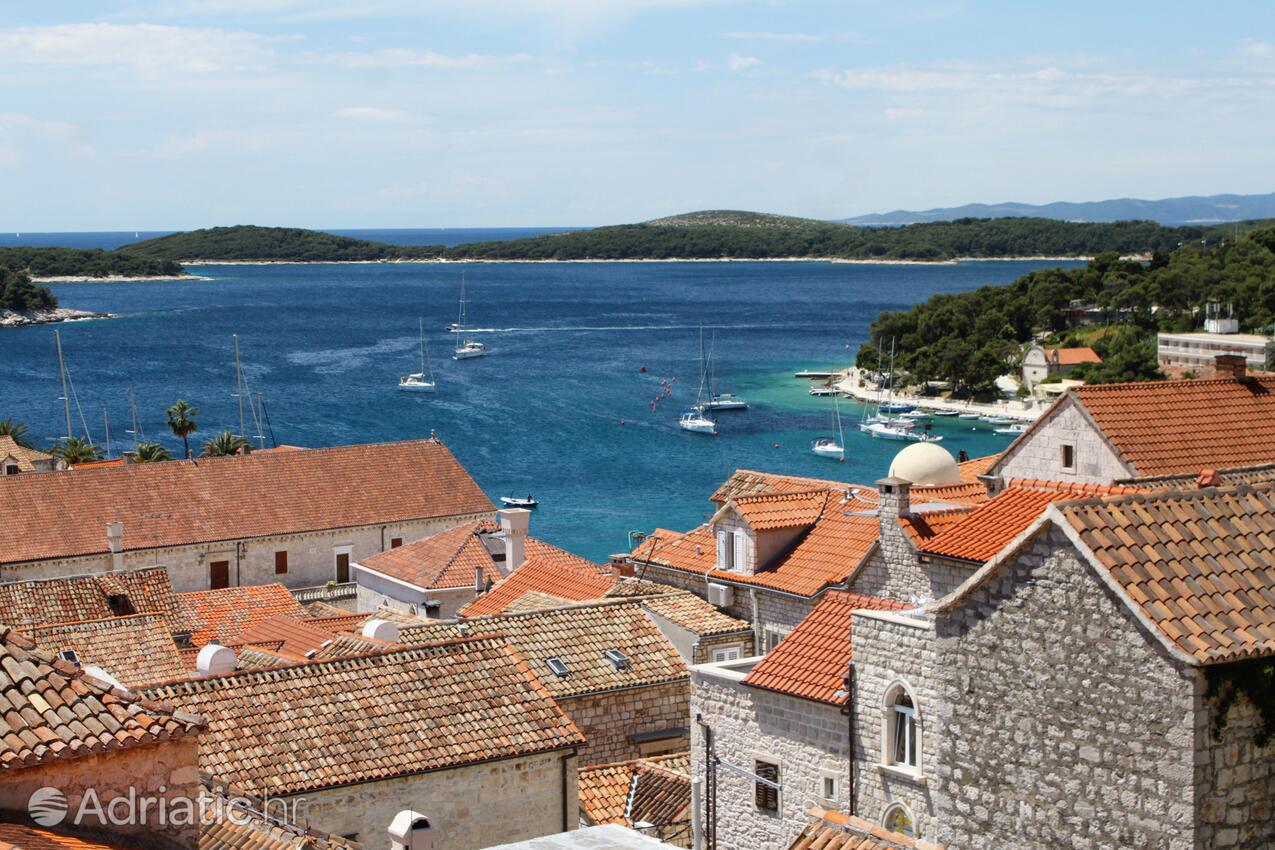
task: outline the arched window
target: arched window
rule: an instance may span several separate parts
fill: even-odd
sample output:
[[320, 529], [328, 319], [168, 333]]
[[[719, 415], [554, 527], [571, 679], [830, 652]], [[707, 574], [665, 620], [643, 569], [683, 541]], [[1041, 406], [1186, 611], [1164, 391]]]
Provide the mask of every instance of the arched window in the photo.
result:
[[918, 771], [920, 767], [920, 731], [918, 723], [918, 711], [911, 692], [905, 684], [899, 682], [888, 689], [886, 693], [883, 744], [883, 763], [910, 771]]
[[895, 803], [888, 806], [882, 821], [882, 825], [885, 829], [910, 837], [916, 837], [915, 823], [911, 813], [903, 803]]

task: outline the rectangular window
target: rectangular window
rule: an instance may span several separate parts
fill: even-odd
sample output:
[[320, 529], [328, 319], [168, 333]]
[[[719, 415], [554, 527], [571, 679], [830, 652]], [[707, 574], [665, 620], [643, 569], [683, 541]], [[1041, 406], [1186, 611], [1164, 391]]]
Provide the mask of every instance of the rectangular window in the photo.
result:
[[732, 537], [729, 531], [722, 529], [717, 531], [717, 556], [716, 565], [718, 569], [728, 570], [734, 568], [733, 556]]
[[229, 561], [213, 561], [209, 563], [209, 585], [210, 589], [219, 589], [228, 587], [230, 583], [229, 578]]
[[717, 663], [738, 660], [740, 656], [740, 648], [736, 646], [722, 647], [713, 649], [712, 654], [712, 662]]
[[1068, 471], [1074, 471], [1075, 467], [1075, 447], [1069, 444], [1065, 444], [1061, 446], [1062, 462], [1062, 469]]
[[765, 651], [768, 653], [776, 647], [782, 640], [785, 636], [783, 633], [772, 630], [765, 631]]
[[280, 576], [288, 573], [288, 555], [287, 551], [277, 551], [274, 553], [275, 569], [275, 574]]
[[[778, 812], [778, 789], [767, 782], [757, 781], [755, 785], [755, 803], [758, 809], [763, 811]], [[779, 765], [758, 760], [755, 764], [754, 772], [756, 776], [771, 783], [779, 784]]]
[[912, 707], [897, 702], [892, 708], [894, 713], [893, 722], [894, 730], [892, 752], [892, 763], [899, 766], [913, 768], [917, 766], [915, 715]]
[[830, 801], [835, 801], [837, 796], [837, 782], [835, 778], [831, 777], [823, 777], [823, 799]]
[[391, 538], [390, 545], [390, 549], [402, 547], [403, 543], [403, 540], [400, 536], [395, 538]]

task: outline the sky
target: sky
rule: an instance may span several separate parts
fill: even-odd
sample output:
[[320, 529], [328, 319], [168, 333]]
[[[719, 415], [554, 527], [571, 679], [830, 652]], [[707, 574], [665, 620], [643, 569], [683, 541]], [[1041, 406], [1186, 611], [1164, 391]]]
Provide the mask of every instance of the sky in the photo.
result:
[[946, 0], [230, 0], [44, 0], [5, 3], [0, 21], [0, 230], [176, 229], [245, 223], [331, 228], [602, 225], [703, 209], [744, 209], [822, 218], [980, 202], [1080, 200], [1275, 191], [1275, 15], [1265, 0], [1208, 6], [1183, 2], [966, 2]]

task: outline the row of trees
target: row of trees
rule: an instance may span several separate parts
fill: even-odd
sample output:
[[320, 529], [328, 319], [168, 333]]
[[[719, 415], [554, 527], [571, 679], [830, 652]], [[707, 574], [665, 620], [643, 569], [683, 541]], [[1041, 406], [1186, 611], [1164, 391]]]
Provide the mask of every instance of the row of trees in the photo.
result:
[[[1105, 362], [1081, 366], [1075, 374], [1093, 383], [1159, 378], [1154, 340], [1157, 331], [1187, 331], [1201, 326], [1203, 305], [1209, 301], [1232, 304], [1243, 328], [1260, 329], [1275, 323], [1275, 228], [1266, 228], [1233, 240], [1205, 246], [1189, 242], [1170, 252], [1156, 254], [1150, 264], [1122, 261], [1114, 251], [1099, 255], [1083, 269], [1039, 269], [1005, 286], [990, 286], [963, 293], [936, 295], [906, 311], [882, 313], [872, 324], [871, 337], [886, 349], [893, 339], [897, 350], [896, 366], [916, 381], [950, 380], [959, 395], [987, 391], [998, 376], [1017, 370], [1025, 345], [1038, 337], [1057, 345], [1092, 344]], [[1073, 302], [1095, 306], [1105, 313], [1108, 328], [1070, 328], [1068, 309]], [[871, 343], [859, 350], [858, 365], [875, 369], [880, 353]]]
[[[184, 456], [188, 459], [192, 457], [189, 439], [198, 429], [197, 416], [198, 408], [181, 399], [165, 411], [169, 428], [183, 443]], [[71, 465], [86, 463], [102, 459], [98, 447], [82, 438], [71, 436], [54, 444], [45, 451]], [[201, 457], [218, 457], [238, 454], [243, 449], [250, 449], [251, 445], [247, 439], [226, 429], [204, 442]], [[141, 463], [168, 461], [172, 459], [172, 453], [159, 442], [142, 442], [136, 447], [135, 461]], [[21, 447], [36, 448], [29, 437], [27, 424], [10, 419], [0, 420], [0, 436], [9, 436]]]

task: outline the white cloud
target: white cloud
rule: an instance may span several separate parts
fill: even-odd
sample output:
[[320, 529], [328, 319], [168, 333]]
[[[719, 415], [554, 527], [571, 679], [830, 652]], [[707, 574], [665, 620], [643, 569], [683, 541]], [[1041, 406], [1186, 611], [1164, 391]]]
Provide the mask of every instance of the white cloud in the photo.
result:
[[863, 35], [853, 32], [816, 33], [796, 32], [759, 31], [734, 31], [721, 33], [720, 37], [727, 39], [761, 41], [802, 43], [862, 43], [866, 41]]
[[407, 120], [410, 116], [405, 111], [367, 106], [342, 108], [333, 113], [335, 117], [359, 121], [384, 122], [399, 122]]
[[71, 156], [92, 156], [96, 153], [94, 147], [84, 140], [82, 130], [78, 125], [72, 123], [41, 120], [28, 115], [8, 113], [0, 113], [0, 163], [17, 162], [25, 158], [24, 150], [35, 148], [46, 150], [53, 148]]
[[347, 52], [328, 54], [320, 57], [321, 62], [349, 69], [405, 68], [412, 67], [452, 70], [501, 67], [532, 62], [532, 56], [522, 53], [500, 56], [474, 53], [459, 55], [452, 55], [429, 51], [421, 51], [402, 48], [387, 48], [378, 51], [362, 52]]
[[759, 65], [761, 60], [753, 56], [733, 54], [728, 57], [727, 66], [731, 72], [741, 72], [755, 66]]
[[142, 76], [197, 75], [262, 70], [270, 59], [272, 40], [253, 33], [207, 28], [188, 28], [150, 24], [77, 23], [0, 30], [0, 65], [62, 66], [67, 67], [111, 66], [126, 68]]

